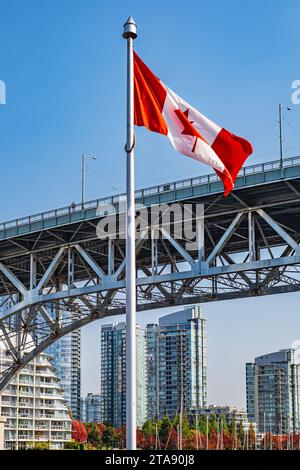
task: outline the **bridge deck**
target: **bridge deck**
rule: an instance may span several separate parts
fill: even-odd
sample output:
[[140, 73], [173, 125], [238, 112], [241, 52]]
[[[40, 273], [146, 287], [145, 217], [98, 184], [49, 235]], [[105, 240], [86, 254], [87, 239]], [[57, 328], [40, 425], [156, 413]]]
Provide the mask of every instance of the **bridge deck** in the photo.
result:
[[[125, 193], [102, 198], [87, 202], [83, 211], [80, 203], [74, 207], [68, 206], [0, 223], [0, 240], [3, 240], [39, 231], [76, 223], [97, 218], [102, 206], [112, 204], [117, 210], [120, 203], [125, 201]], [[155, 204], [168, 203], [172, 203], [188, 199], [208, 196], [218, 194], [223, 192], [223, 184], [215, 173], [202, 176], [191, 178], [149, 187], [136, 191], [136, 202], [148, 206]], [[244, 167], [240, 172], [235, 185], [236, 190], [284, 180], [300, 178], [300, 156], [284, 159], [282, 170], [279, 160]]]

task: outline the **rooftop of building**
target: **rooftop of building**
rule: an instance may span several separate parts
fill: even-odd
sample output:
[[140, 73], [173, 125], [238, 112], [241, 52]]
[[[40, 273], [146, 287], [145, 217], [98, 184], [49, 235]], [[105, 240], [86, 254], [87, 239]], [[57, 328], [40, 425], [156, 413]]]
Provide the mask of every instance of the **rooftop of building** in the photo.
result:
[[285, 363], [289, 362], [293, 364], [295, 364], [299, 363], [299, 361], [295, 354], [295, 349], [289, 348], [285, 349], [282, 349], [278, 351], [262, 355], [255, 358], [255, 362], [253, 362], [257, 365], [268, 365], [276, 363]]
[[198, 306], [193, 306], [189, 307], [186, 307], [185, 309], [175, 312], [172, 313], [159, 318], [159, 325], [161, 326], [185, 323], [191, 320], [200, 319], [204, 319], [203, 316], [203, 312], [202, 307]]

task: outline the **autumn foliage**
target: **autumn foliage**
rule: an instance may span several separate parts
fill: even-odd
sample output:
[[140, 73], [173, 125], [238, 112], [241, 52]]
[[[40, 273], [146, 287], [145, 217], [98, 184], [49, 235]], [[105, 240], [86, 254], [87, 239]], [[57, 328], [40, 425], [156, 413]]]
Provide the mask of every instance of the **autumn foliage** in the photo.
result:
[[[223, 450], [246, 449], [253, 450], [257, 448], [257, 438], [252, 424], [247, 434], [242, 427], [238, 428], [234, 422], [228, 427], [224, 421], [221, 427], [219, 421], [214, 417], [210, 417], [209, 422], [204, 419], [199, 421], [197, 428], [184, 417], [182, 421], [182, 449], [191, 450]], [[81, 446], [84, 444], [84, 448], [89, 449], [109, 449], [113, 448], [124, 449], [126, 446], [126, 427], [114, 428], [108, 424], [98, 423], [84, 423], [74, 420], [72, 423], [72, 437], [74, 445]], [[150, 450], [154, 449], [165, 450], [163, 449], [177, 450], [180, 444], [178, 420], [176, 418], [172, 421], [166, 416], [156, 423], [151, 421], [147, 421], [142, 428], [137, 430], [137, 445], [138, 449]], [[283, 435], [279, 436], [266, 433], [260, 444], [261, 449], [270, 449], [274, 450], [289, 449], [300, 449], [300, 434], [294, 434], [289, 436]]]
[[83, 423], [79, 421], [73, 420], [72, 423], [72, 438], [75, 442], [80, 443], [85, 443], [87, 440], [87, 432], [85, 427]]

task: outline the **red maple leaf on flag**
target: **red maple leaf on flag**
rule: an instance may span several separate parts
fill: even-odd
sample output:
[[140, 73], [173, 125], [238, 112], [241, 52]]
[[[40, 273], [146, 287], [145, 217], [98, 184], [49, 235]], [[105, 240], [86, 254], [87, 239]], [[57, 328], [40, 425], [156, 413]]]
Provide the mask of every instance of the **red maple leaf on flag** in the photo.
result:
[[183, 112], [182, 110], [178, 109], [174, 111], [177, 116], [184, 127], [182, 132], [181, 133], [181, 134], [186, 135], [195, 136], [195, 141], [193, 145], [192, 152], [196, 151], [195, 150], [198, 138], [202, 139], [203, 141], [207, 143], [206, 141], [197, 130], [193, 125], [194, 121], [190, 121], [188, 118], [189, 113], [189, 109], [188, 108]]

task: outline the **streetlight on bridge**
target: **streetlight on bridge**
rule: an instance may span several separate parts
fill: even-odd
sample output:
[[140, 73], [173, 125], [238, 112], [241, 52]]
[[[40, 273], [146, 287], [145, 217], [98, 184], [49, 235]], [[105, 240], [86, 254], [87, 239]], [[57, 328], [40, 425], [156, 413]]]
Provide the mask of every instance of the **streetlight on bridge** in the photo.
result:
[[88, 156], [84, 154], [82, 156], [82, 209], [83, 211], [85, 207], [86, 193], [86, 161], [90, 159], [91, 160], [95, 160], [98, 158], [95, 156]]

